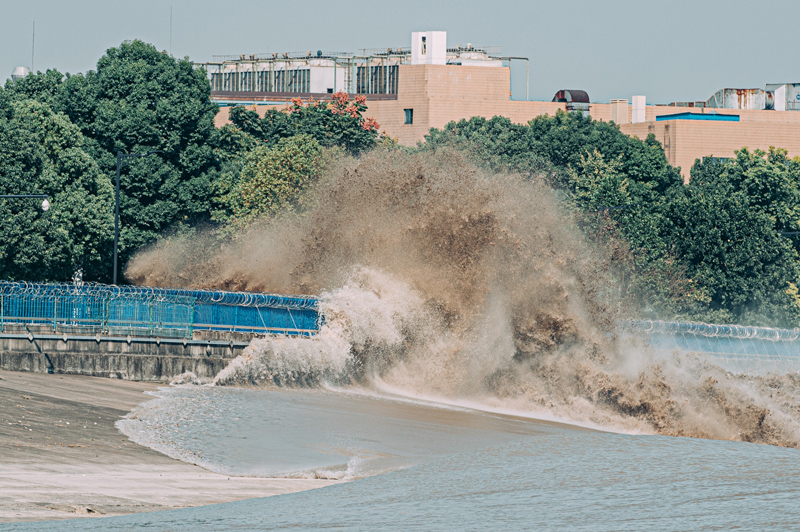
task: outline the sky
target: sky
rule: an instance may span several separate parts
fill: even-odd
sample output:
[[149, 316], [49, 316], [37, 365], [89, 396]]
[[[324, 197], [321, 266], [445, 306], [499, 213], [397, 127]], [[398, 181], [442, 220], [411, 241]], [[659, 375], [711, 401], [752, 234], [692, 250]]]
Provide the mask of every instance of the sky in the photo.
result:
[[[448, 45], [467, 44], [501, 47], [501, 55], [530, 58], [530, 100], [550, 100], [559, 89], [583, 89], [595, 103], [642, 93], [649, 103], [706, 100], [720, 88], [762, 88], [768, 83], [800, 82], [800, 62], [792, 44], [800, 14], [800, 1], [777, 0], [767, 3], [736, 0], [673, 0], [669, 1], [631, 0], [574, 0], [567, 2], [532, 0], [462, 0], [458, 2], [407, 0], [360, 2], [305, 1], [211, 0], [0, 0], [0, 81], [9, 78], [15, 66], [31, 66], [33, 27], [35, 22], [33, 65], [36, 71], [53, 68], [73, 74], [93, 69], [106, 50], [126, 40], [139, 39], [197, 62], [213, 61], [213, 56], [318, 50], [356, 53], [363, 48], [410, 47], [411, 31], [446, 30]], [[525, 99], [525, 70], [523, 64], [512, 69], [513, 99]], [[170, 41], [170, 9], [173, 15]]]

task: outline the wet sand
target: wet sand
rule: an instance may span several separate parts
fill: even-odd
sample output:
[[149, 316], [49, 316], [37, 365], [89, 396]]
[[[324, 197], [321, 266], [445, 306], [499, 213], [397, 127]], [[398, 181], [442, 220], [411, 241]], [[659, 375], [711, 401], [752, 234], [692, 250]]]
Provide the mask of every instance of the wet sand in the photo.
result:
[[0, 522], [62, 519], [153, 511], [218, 503], [299, 491], [330, 485], [336, 481], [318, 480], [228, 477], [173, 459], [130, 441], [115, 428], [114, 423], [138, 404], [149, 399], [144, 393], [162, 385], [73, 375], [54, 375], [0, 371]]

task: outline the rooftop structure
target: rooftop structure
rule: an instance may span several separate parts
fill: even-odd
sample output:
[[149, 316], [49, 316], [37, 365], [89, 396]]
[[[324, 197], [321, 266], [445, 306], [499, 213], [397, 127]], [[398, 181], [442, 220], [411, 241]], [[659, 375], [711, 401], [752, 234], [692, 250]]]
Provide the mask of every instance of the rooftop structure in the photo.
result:
[[[800, 84], [769, 84], [763, 89], [720, 89], [707, 101], [675, 103], [668, 105], [647, 105], [645, 95], [593, 104], [585, 90], [561, 89], [550, 102], [511, 99], [511, 61], [519, 58], [501, 56], [499, 48], [468, 45], [448, 46], [445, 32], [413, 32], [410, 46], [380, 49], [361, 49], [358, 54], [326, 52], [267, 54], [222, 58], [216, 62], [203, 64], [209, 74], [213, 97], [222, 106], [215, 123], [222, 125], [228, 121], [229, 105], [247, 103], [263, 115], [267, 109], [283, 108], [291, 98], [323, 100], [333, 98], [331, 93], [342, 91], [367, 95], [368, 116], [378, 121], [381, 130], [404, 145], [413, 145], [422, 140], [431, 128], [442, 128], [449, 122], [479, 116], [485, 117], [504, 116], [516, 123], [526, 123], [539, 115], [553, 115], [560, 110], [584, 112], [596, 120], [615, 122], [622, 132], [645, 140], [652, 133], [660, 143], [670, 164], [681, 169], [684, 180], [688, 181], [694, 160], [706, 158], [723, 159], [734, 157], [735, 151], [743, 147], [766, 150], [771, 146], [787, 149], [789, 156], [800, 156], [800, 113], [782, 112], [800, 110]], [[675, 107], [694, 108], [683, 113]]]
[[474, 46], [470, 44], [447, 47], [446, 32], [440, 31], [412, 32], [411, 47], [401, 47], [370, 49], [361, 49], [358, 53], [321, 51], [268, 53], [233, 56], [213, 56], [216, 61], [195, 64], [206, 69], [213, 92], [248, 92], [330, 94], [340, 91], [362, 94], [396, 94], [398, 89], [398, 66], [403, 65], [448, 65], [502, 67], [504, 62], [511, 59], [500, 57], [500, 48], [495, 46]]
[[667, 105], [675, 107], [689, 107], [735, 109], [789, 111], [800, 111], [800, 83], [791, 83], [787, 84], [767, 84], [765, 88], [728, 88], [720, 89], [706, 101], [674, 102]]

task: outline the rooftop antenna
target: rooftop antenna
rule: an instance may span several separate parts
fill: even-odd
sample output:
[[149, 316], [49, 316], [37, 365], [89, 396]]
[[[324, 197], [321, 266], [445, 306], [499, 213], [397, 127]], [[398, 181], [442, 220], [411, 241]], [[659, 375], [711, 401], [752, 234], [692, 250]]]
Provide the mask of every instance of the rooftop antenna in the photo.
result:
[[35, 73], [34, 66], [34, 61], [35, 39], [35, 21], [33, 21], [32, 40], [31, 64], [31, 73]]

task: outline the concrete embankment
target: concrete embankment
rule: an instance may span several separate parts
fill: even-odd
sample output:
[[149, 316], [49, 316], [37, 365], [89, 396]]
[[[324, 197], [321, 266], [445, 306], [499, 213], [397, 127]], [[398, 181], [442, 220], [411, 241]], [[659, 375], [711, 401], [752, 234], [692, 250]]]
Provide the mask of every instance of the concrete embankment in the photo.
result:
[[[157, 390], [158, 384], [94, 378], [80, 376], [0, 372], [0, 448], [0, 522], [64, 519], [154, 511], [225, 502], [292, 492], [330, 485], [336, 482], [324, 480], [233, 477], [212, 473], [199, 467], [175, 460], [130, 441], [116, 429], [115, 422], [132, 408], [148, 398], [143, 392]], [[49, 529], [45, 523], [39, 529]]]
[[253, 336], [249, 334], [218, 331], [195, 331], [191, 338], [166, 338], [154, 336], [74, 333], [54, 333], [52, 327], [36, 326], [6, 326], [0, 337], [0, 369], [10, 371], [20, 371], [41, 373], [85, 375], [139, 381], [168, 382], [175, 377], [189, 371], [200, 378], [212, 378], [248, 345]]

